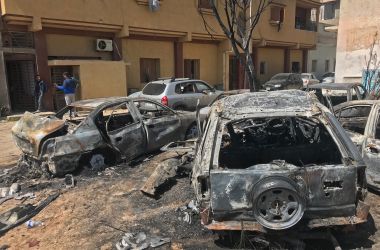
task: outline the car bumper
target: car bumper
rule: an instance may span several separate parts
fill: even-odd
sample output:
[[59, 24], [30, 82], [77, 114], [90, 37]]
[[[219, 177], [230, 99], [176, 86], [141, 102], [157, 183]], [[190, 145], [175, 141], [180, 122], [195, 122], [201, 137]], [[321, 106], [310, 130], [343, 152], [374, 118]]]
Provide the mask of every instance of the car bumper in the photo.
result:
[[[308, 220], [305, 219], [300, 221], [298, 224], [307, 229], [313, 229], [325, 227], [336, 226], [345, 226], [359, 224], [366, 222], [370, 207], [369, 205], [363, 202], [359, 201], [356, 208], [356, 212], [354, 216], [340, 217], [317, 218]], [[231, 231], [240, 231], [240, 230], [261, 232], [268, 233], [268, 229], [265, 228], [256, 221], [242, 220], [237, 220], [215, 221], [210, 218], [210, 209], [205, 209], [201, 211], [201, 222], [207, 229], [217, 231], [222, 231], [226, 230]]]

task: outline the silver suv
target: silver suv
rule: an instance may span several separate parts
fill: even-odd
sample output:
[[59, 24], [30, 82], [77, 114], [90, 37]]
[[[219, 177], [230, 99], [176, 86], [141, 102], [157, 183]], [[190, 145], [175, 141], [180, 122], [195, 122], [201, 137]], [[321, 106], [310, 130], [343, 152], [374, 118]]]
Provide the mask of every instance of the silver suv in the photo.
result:
[[218, 91], [214, 88], [209, 85], [205, 82], [200, 80], [191, 80], [187, 78], [173, 78], [171, 79], [166, 79], [155, 81], [149, 83], [143, 88], [142, 92], [136, 95], [138, 96], [155, 100], [160, 102], [165, 105], [178, 110], [195, 110], [197, 104], [197, 100], [200, 99], [200, 107], [205, 107], [217, 97], [223, 91]]

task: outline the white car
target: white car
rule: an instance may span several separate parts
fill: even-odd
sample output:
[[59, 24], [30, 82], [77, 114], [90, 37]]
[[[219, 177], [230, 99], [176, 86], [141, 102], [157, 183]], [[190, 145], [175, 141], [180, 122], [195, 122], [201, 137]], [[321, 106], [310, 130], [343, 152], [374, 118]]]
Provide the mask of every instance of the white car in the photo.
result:
[[302, 73], [301, 76], [303, 82], [303, 86], [306, 87], [311, 84], [315, 84], [319, 83], [319, 81], [313, 73]]
[[328, 72], [324, 74], [321, 78], [321, 82], [324, 83], [334, 83], [335, 81], [335, 72]]

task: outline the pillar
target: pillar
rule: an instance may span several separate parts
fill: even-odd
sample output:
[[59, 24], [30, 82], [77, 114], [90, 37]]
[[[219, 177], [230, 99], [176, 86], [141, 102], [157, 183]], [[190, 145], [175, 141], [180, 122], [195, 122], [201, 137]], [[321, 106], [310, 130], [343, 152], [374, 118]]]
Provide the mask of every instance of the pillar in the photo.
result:
[[308, 51], [307, 49], [303, 49], [302, 52], [302, 72], [306, 73], [308, 69], [307, 70], [308, 58]]
[[53, 102], [54, 97], [55, 89], [54, 85], [51, 83], [51, 79], [50, 70], [48, 66], [48, 56], [46, 38], [45, 32], [43, 30], [35, 32], [34, 33], [35, 46], [36, 56], [36, 65], [37, 73], [42, 77], [40, 78], [46, 82], [48, 86], [48, 90], [44, 98], [44, 108], [48, 110], [53, 110], [54, 108], [54, 100]]
[[[6, 75], [5, 62], [3, 50], [2, 52], [0, 46], [0, 106], [4, 107], [4, 106], [8, 108], [9, 109], [11, 108], [11, 104], [10, 102], [8, 88]], [[1, 37], [1, 33], [0, 35]]]
[[174, 68], [175, 73], [175, 77], [178, 78], [184, 77], [184, 67], [183, 48], [183, 43], [181, 42], [174, 42], [174, 64], [175, 70]]
[[285, 48], [284, 51], [284, 71], [285, 73], [289, 73], [290, 71], [290, 50], [289, 48]]

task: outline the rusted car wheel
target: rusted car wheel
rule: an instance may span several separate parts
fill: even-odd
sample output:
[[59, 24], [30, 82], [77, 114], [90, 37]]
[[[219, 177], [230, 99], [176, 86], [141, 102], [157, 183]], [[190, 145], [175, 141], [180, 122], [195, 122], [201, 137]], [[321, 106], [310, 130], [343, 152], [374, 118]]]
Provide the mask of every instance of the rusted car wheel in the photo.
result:
[[302, 195], [300, 195], [296, 185], [293, 181], [285, 177], [278, 176], [276, 177], [271, 177], [265, 178], [255, 185], [254, 189], [253, 205], [254, 215], [256, 219], [263, 227], [274, 230], [283, 230], [292, 227], [300, 221], [304, 213], [305, 207], [305, 200]]

